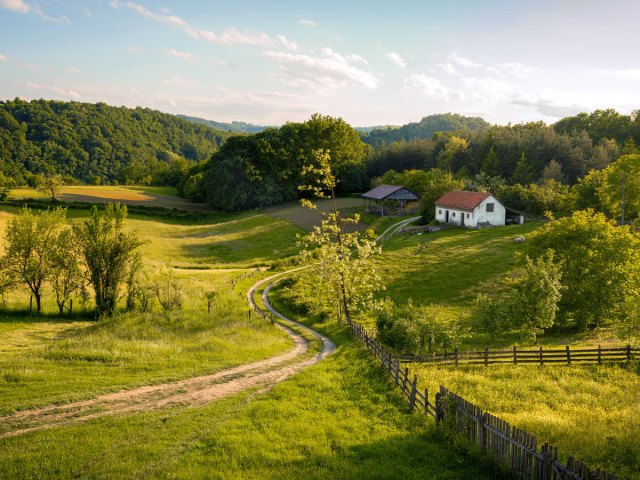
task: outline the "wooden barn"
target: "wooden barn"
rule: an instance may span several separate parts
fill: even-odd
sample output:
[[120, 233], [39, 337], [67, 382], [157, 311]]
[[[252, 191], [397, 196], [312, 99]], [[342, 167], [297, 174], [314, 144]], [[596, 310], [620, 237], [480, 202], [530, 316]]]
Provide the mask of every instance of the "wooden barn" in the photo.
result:
[[363, 196], [365, 204], [365, 210], [372, 213], [378, 213], [383, 217], [385, 214], [385, 202], [387, 202], [387, 214], [392, 214], [396, 212], [400, 215], [405, 214], [405, 209], [408, 202], [417, 202], [421, 199], [419, 195], [407, 188], [402, 186], [386, 185], [382, 184], [361, 195]]

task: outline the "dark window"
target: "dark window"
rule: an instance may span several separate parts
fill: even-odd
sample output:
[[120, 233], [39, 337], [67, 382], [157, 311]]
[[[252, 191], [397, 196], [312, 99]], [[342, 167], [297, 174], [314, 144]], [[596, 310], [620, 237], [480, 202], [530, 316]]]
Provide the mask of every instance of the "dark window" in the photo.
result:
[[452, 217], [455, 217], [456, 215], [456, 214], [454, 211], [452, 214]]
[[440, 208], [439, 213], [440, 214], [442, 214], [442, 210]]
[[467, 212], [466, 217], [469, 218], [470, 216], [469, 212], [468, 214]]
[[494, 212], [494, 203], [487, 203], [486, 206], [486, 212]]

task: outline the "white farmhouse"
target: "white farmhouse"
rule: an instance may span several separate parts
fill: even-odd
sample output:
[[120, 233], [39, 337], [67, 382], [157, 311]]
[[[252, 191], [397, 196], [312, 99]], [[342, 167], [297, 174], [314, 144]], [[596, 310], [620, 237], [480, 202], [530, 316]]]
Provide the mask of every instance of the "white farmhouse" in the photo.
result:
[[[451, 191], [446, 193], [435, 202], [435, 217], [439, 222], [474, 228], [486, 226], [506, 225], [507, 210], [494, 196], [486, 192], [455, 191]], [[517, 219], [520, 220], [512, 223], [521, 223], [521, 219]]]

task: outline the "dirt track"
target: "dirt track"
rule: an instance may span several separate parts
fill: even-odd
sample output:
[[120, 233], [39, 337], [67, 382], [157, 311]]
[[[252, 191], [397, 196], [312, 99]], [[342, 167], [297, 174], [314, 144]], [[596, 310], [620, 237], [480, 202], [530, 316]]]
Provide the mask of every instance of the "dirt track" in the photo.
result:
[[[165, 384], [137, 388], [99, 396], [89, 400], [20, 411], [14, 414], [0, 417], [0, 438], [14, 436], [32, 431], [79, 423], [102, 416], [122, 414], [134, 414], [174, 406], [197, 406], [231, 395], [250, 388], [259, 387], [264, 391], [307, 367], [316, 363], [334, 350], [335, 346], [326, 338], [309, 329], [306, 329], [323, 341], [322, 351], [316, 356], [304, 356], [309, 350], [308, 342], [300, 335], [284, 325], [276, 324], [294, 341], [294, 348], [285, 353], [259, 361], [224, 370], [217, 373]], [[250, 291], [251, 299], [256, 288], [273, 277], [255, 283]]]

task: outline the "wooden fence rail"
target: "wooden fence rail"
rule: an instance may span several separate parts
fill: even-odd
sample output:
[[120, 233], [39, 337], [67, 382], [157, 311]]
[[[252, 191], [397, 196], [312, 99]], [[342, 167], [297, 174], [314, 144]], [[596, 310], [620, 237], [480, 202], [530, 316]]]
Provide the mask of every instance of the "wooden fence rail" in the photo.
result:
[[[411, 376], [407, 367], [402, 368], [402, 362], [415, 361], [392, 355], [373, 335], [356, 322], [351, 322], [350, 327], [354, 336], [372, 353], [408, 402], [410, 411], [419, 411], [434, 418], [439, 426], [459, 433], [505, 468], [516, 478], [523, 480], [617, 480], [617, 476], [598, 469], [593, 469], [569, 455], [566, 465], [559, 460], [557, 448], [545, 443], [538, 448], [538, 441], [535, 436], [517, 428], [505, 421], [486, 412], [479, 407], [441, 386], [435, 397], [435, 404], [429, 401], [428, 391], [419, 389], [417, 376]], [[632, 360], [640, 352], [628, 346], [623, 348], [606, 348], [571, 350], [567, 347], [562, 350], [514, 350], [491, 352], [503, 356], [512, 363], [551, 362], [555, 359], [568, 363], [580, 361], [595, 351], [598, 359]], [[482, 355], [480, 363], [498, 363], [489, 356], [489, 350], [479, 352], [454, 352], [446, 357], [449, 362], [463, 362], [470, 363], [477, 360], [473, 355]]]
[[568, 345], [561, 349], [554, 348], [518, 349], [514, 345], [513, 349], [505, 350], [461, 351], [456, 350], [448, 353], [425, 356], [394, 356], [399, 362], [406, 363], [467, 364], [487, 365], [503, 363], [522, 364], [536, 364], [543, 365], [549, 363], [564, 363], [568, 364], [589, 362], [594, 363], [631, 361], [640, 357], [640, 348], [634, 348], [629, 345], [622, 347], [605, 347], [572, 349]]

